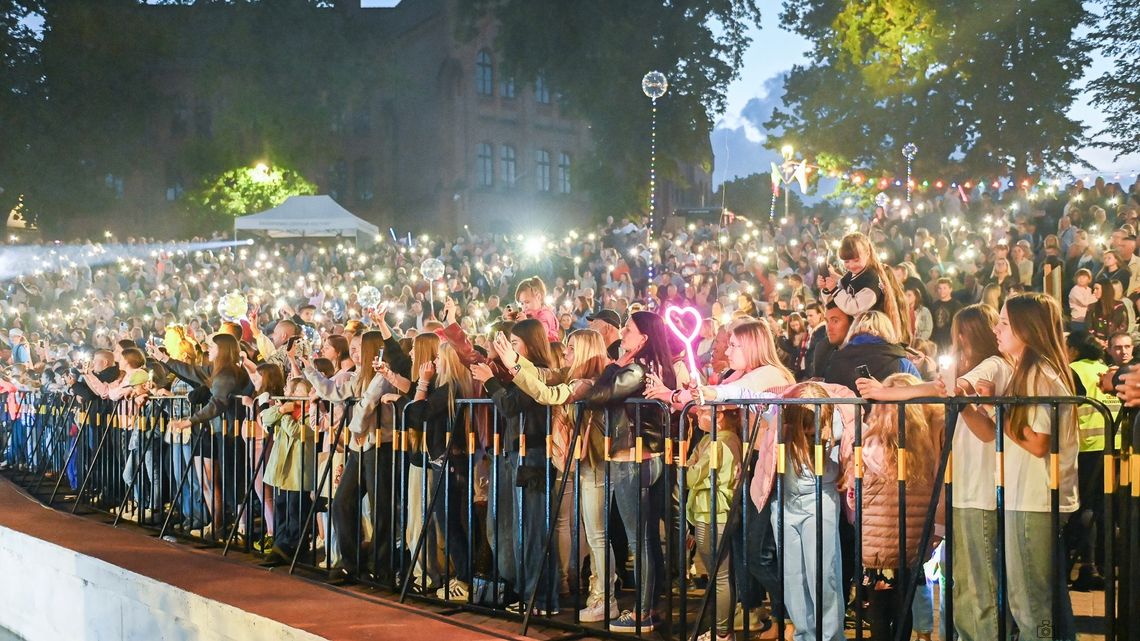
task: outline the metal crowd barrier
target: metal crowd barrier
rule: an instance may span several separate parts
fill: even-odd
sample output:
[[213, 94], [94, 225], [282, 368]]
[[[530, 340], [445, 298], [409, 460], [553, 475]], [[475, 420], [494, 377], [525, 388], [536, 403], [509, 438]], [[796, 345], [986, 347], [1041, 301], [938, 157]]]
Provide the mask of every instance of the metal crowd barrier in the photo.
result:
[[[0, 396], [0, 448], [8, 475], [53, 506], [101, 511], [165, 535], [271, 554], [295, 571], [350, 578], [412, 598], [521, 620], [524, 634], [532, 622], [589, 635], [622, 636], [608, 624], [625, 608], [634, 611], [633, 635], [651, 633], [642, 616], [654, 612], [665, 638], [693, 638], [715, 626], [718, 569], [730, 563], [735, 604], [743, 604], [743, 633], [752, 634], [749, 610], [767, 602], [781, 639], [785, 637], [787, 552], [802, 541], [787, 538], [785, 484], [808, 480], [812, 514], [799, 514], [814, 530], [814, 565], [814, 594], [823, 595], [825, 545], [841, 545], [824, 532], [826, 449], [818, 424], [824, 408], [849, 407], [853, 412], [854, 503], [851, 546], [841, 546], [853, 578], [854, 638], [867, 638], [862, 562], [864, 507], [863, 416], [876, 404], [856, 398], [731, 400], [709, 404], [702, 430], [692, 403], [676, 414], [657, 401], [627, 401], [626, 406], [592, 411], [579, 404], [569, 439], [562, 443], [566, 465], [556, 466], [555, 408], [546, 409], [544, 425], [528, 426], [521, 437], [510, 432], [507, 419], [490, 399], [459, 399], [443, 436], [429, 424], [412, 425], [405, 406], [380, 405], [374, 440], [361, 446], [347, 428], [353, 404], [285, 398], [304, 427], [273, 455], [276, 428], [266, 430], [257, 411], [235, 403], [223, 417], [183, 432], [169, 426], [196, 410], [185, 396], [85, 403], [58, 393], [19, 392]], [[1140, 639], [1140, 617], [1129, 617], [1140, 602], [1140, 434], [1128, 409], [1117, 417], [1095, 400], [1073, 396], [1023, 399], [933, 398], [884, 405], [937, 404], [946, 408], [942, 450], [917, 550], [930, 548], [939, 501], [949, 508], [953, 500], [952, 445], [958, 409], [970, 402], [996, 405], [996, 470], [976, 470], [995, 477], [998, 613], [1008, 609], [1006, 480], [1004, 423], [1010, 408], [1020, 405], [1048, 406], [1054, 426], [1048, 459], [1053, 586], [1067, 586], [1069, 569], [1060, 510], [1058, 421], [1061, 406], [1091, 406], [1112, 427], [1105, 439], [1102, 488], [1081, 488], [1082, 499], [1103, 493], [1104, 612], [1098, 622], [1105, 639]], [[710, 528], [712, 568], [706, 565], [707, 589], [694, 585], [687, 505], [700, 440], [707, 439], [709, 486], [719, 487], [719, 442], [731, 435], [743, 445], [725, 522]], [[775, 431], [776, 473], [768, 504], [760, 511], [748, 494], [763, 453], [757, 450], [771, 406], [813, 407], [816, 420], [810, 471], [797, 481], [781, 428]], [[922, 551], [915, 564], [907, 564], [907, 467], [897, 465], [899, 567], [893, 569], [899, 606], [895, 621], [907, 621], [915, 591], [924, 584]], [[954, 621], [954, 538], [953, 509], [946, 509], [940, 588], [942, 639]], [[600, 475], [605, 550], [599, 563], [583, 551], [583, 488], [596, 500]], [[579, 619], [589, 593], [582, 560], [585, 556], [602, 583], [603, 621], [589, 625]], [[1054, 589], [1053, 618], [1031, 634], [1054, 639], [1067, 616], [1059, 589]], [[602, 423], [602, 460], [582, 460], [590, 418]], [[617, 412], [625, 412], [634, 427], [628, 452], [612, 450]], [[814, 599], [814, 638], [825, 638], [823, 599]], [[285, 491], [265, 483], [267, 473], [296, 472]], [[446, 598], [451, 578], [466, 579], [463, 598]], [[898, 411], [899, 461], [906, 449], [905, 412]], [[626, 539], [621, 517], [636, 524], [628, 552], [616, 540]], [[708, 493], [708, 512], [719, 515], [723, 498], [716, 491]], [[1000, 639], [1011, 633], [1008, 615], [997, 616]], [[660, 443], [641, 431], [646, 423], [660, 427]], [[260, 545], [274, 522], [276, 546]], [[650, 607], [610, 607], [616, 598]], [[629, 555], [635, 580], [625, 584]], [[620, 592], [609, 578], [612, 573], [624, 581]], [[1124, 435], [1119, 452], [1111, 435]], [[849, 578], [840, 603], [846, 607]]]

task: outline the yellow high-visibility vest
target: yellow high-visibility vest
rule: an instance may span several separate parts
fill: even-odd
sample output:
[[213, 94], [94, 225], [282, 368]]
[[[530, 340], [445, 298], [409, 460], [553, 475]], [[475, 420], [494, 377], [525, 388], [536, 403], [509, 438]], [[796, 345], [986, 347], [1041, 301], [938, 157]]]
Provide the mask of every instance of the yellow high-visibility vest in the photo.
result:
[[[1114, 419], [1119, 412], [1121, 405], [1118, 397], [1103, 392], [1099, 386], [1099, 380], [1102, 374], [1108, 370], [1108, 366], [1102, 362], [1090, 360], [1081, 360], [1070, 363], [1073, 371], [1084, 387], [1087, 397], [1104, 403], [1110, 410]], [[1079, 405], [1077, 410], [1080, 445], [1080, 452], [1104, 451], [1105, 419], [1099, 410], [1090, 405]], [[1115, 440], [1118, 450], [1120, 441], [1118, 434]]]

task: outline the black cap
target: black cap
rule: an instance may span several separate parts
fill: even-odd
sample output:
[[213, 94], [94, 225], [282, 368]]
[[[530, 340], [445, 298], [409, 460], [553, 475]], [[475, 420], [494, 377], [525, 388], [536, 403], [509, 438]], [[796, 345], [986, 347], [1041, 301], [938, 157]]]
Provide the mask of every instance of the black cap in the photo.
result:
[[603, 309], [592, 315], [586, 317], [588, 321], [600, 320], [610, 324], [616, 328], [620, 329], [621, 325], [621, 320], [619, 314], [615, 311], [611, 309]]

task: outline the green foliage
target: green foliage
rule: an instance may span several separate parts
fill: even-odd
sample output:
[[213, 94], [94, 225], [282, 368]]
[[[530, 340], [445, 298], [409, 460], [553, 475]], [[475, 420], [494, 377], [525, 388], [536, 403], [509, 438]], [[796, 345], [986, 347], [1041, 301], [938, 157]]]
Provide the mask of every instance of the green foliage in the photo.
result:
[[768, 140], [774, 149], [788, 142], [813, 157], [826, 151], [839, 168], [859, 167], [889, 170], [899, 175], [906, 169], [901, 150], [908, 141], [917, 144], [919, 152], [914, 165], [916, 175], [969, 176], [1028, 175], [1081, 163], [1074, 151], [1084, 142], [1083, 127], [1065, 115], [1074, 101], [1074, 85], [1089, 60], [1085, 45], [1074, 33], [1087, 17], [1080, 0], [1056, 0], [1044, 3], [1021, 0], [874, 0], [867, 2], [832, 0], [789, 0], [782, 15], [785, 26], [813, 41], [810, 65], [795, 67], [786, 80], [785, 106], [775, 112], [768, 126], [782, 131]]
[[641, 91], [641, 79], [649, 70], [662, 71], [671, 83], [667, 94], [658, 101], [658, 172], [661, 177], [677, 179], [677, 163], [711, 163], [708, 134], [713, 123], [711, 114], [724, 111], [726, 86], [738, 75], [742, 54], [750, 42], [744, 32], [750, 23], [759, 23], [760, 13], [757, 0], [686, 0], [664, 3], [654, 0], [576, 0], [460, 0], [468, 29], [489, 16], [499, 22], [497, 46], [505, 61], [506, 71], [519, 79], [520, 87], [542, 73], [554, 91], [560, 92], [563, 108], [589, 122], [597, 151], [580, 163], [583, 186], [590, 191], [599, 213], [620, 215], [647, 210], [650, 100]]
[[[713, 202], [726, 208], [735, 214], [754, 220], [766, 220], [771, 212], [772, 194], [770, 173], [758, 173], [726, 181], [721, 184], [714, 196]], [[787, 194], [789, 210], [794, 213], [799, 213], [804, 209], [798, 185], [786, 189], [782, 187], [779, 197], [776, 202], [776, 215], [781, 216], [783, 212], [785, 193]]]
[[42, 73], [38, 53], [39, 39], [28, 23], [29, 18], [43, 13], [42, 0], [0, 0], [0, 214], [5, 216], [19, 201], [21, 195], [27, 192], [36, 175], [28, 159], [35, 132], [40, 129], [38, 111], [43, 92]]
[[232, 217], [258, 212], [278, 206], [291, 196], [300, 195], [314, 195], [318, 188], [298, 173], [290, 169], [258, 167], [253, 168], [244, 167], [229, 170], [214, 178], [208, 180], [190, 197], [189, 201], [214, 214]]
[[[370, 99], [386, 73], [384, 63], [360, 54], [362, 44], [376, 37], [326, 1], [288, 0], [237, 2], [142, 2], [138, 0], [60, 0], [46, 4], [46, 29], [41, 53], [45, 92], [37, 107], [42, 123], [36, 131], [36, 156], [29, 161], [37, 176], [28, 192], [29, 209], [61, 225], [76, 212], [95, 215], [126, 207], [106, 185], [108, 175], [128, 179], [140, 164], [158, 164], [185, 186], [261, 159], [298, 168], [341, 148], [339, 137], [351, 135], [351, 114], [371, 110]], [[173, 152], [158, 156], [155, 149]]]
[[1094, 93], [1092, 104], [1102, 108], [1106, 112], [1107, 127], [1099, 133], [1109, 135], [1105, 145], [1123, 154], [1140, 152], [1140, 66], [1136, 65], [1140, 57], [1140, 5], [1132, 0], [1106, 0], [1106, 12], [1097, 21], [1098, 27], [1091, 36], [1113, 62], [1113, 68], [1091, 82], [1089, 87]]

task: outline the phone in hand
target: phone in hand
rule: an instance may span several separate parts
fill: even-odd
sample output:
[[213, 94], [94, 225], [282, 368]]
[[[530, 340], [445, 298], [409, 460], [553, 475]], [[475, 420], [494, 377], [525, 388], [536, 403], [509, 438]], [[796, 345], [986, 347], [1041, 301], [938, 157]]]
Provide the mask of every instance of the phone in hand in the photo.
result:
[[856, 367], [857, 378], [873, 378], [869, 369], [867, 365], [863, 364]]

